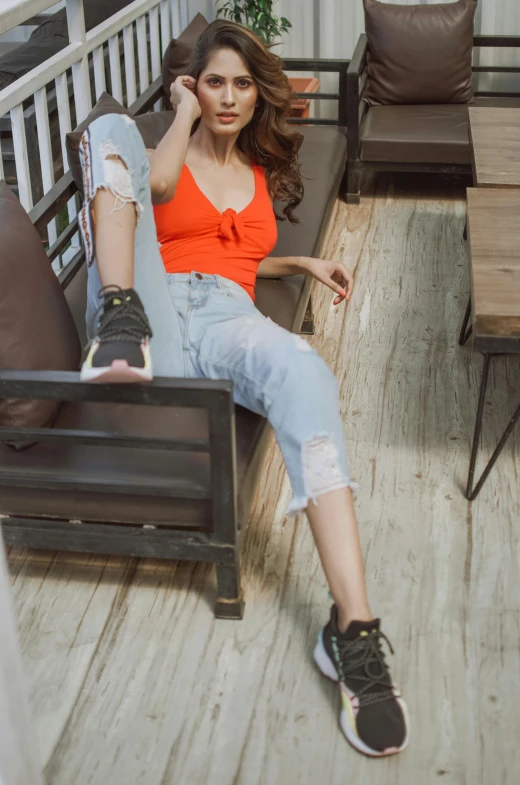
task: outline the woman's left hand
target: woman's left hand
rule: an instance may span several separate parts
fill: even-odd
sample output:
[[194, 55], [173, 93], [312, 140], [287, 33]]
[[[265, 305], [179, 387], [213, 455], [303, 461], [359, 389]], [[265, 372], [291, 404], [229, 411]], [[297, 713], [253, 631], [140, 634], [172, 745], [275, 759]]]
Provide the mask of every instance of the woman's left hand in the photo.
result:
[[337, 293], [338, 296], [334, 299], [333, 305], [339, 305], [344, 299], [348, 301], [352, 294], [354, 283], [353, 277], [349, 271], [342, 263], [305, 257], [300, 261], [305, 271]]

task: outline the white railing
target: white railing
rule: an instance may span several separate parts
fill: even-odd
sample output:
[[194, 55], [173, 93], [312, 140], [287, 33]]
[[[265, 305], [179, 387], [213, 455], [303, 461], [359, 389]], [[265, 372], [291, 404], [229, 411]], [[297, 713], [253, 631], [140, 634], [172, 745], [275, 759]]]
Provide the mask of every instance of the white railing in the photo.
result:
[[[66, 0], [69, 42], [65, 48], [0, 92], [0, 118], [10, 118], [12, 152], [1, 148], [9, 133], [0, 134], [0, 180], [5, 177], [7, 160], [14, 158], [14, 176], [21, 204], [29, 211], [39, 199], [53, 187], [56, 178], [69, 170], [64, 144], [65, 135], [88, 115], [94, 102], [109, 85], [112, 96], [126, 106], [130, 106], [161, 73], [162, 56], [172, 36], [177, 36], [188, 20], [187, 0], [136, 0], [89, 32], [85, 31], [83, 0]], [[0, 5], [0, 34], [13, 18], [19, 24], [34, 13], [35, 3], [39, 12], [54, 5], [57, 0], [1, 0]], [[48, 226], [48, 241], [51, 246], [58, 236], [57, 220], [53, 219]], [[68, 219], [72, 222], [77, 212], [76, 198], [68, 202]], [[68, 255], [80, 245], [76, 235]], [[9, 4], [2, 11], [2, 2]], [[11, 181], [13, 176], [11, 159]]]

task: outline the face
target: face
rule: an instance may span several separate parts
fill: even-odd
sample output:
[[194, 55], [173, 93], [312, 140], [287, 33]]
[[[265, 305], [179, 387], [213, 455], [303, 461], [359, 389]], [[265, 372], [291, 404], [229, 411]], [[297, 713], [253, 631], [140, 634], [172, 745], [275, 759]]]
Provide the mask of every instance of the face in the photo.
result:
[[251, 75], [243, 60], [234, 50], [221, 49], [214, 52], [210, 57], [207, 68], [200, 74], [197, 84], [197, 95], [201, 109], [201, 118], [205, 125], [216, 134], [223, 135], [237, 134], [252, 120], [258, 96], [258, 92]]

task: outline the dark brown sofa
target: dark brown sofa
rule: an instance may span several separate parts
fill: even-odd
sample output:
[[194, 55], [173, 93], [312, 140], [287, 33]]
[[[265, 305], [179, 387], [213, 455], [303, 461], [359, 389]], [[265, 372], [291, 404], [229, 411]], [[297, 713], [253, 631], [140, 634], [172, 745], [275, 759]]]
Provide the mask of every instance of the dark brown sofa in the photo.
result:
[[[363, 98], [367, 82], [367, 61], [370, 55], [367, 38], [363, 33], [358, 42], [347, 73], [348, 110], [347, 202], [358, 203], [360, 199], [362, 173], [367, 170], [459, 174], [471, 174], [471, 149], [469, 135], [468, 104], [369, 105]], [[475, 106], [520, 106], [520, 82], [517, 67], [472, 66], [475, 92]], [[474, 47], [520, 47], [520, 36], [480, 36], [474, 37]], [[493, 90], [488, 89], [484, 79], [488, 80], [493, 73]]]
[[[269, 434], [265, 419], [232, 404], [232, 382], [160, 378], [150, 385], [110, 386], [80, 384], [76, 373], [0, 371], [0, 398], [52, 399], [64, 402], [52, 429], [0, 428], [0, 513], [5, 541], [10, 545], [216, 562], [218, 591], [215, 614], [222, 617], [241, 618], [243, 606], [240, 579], [240, 535], [246, 525]], [[346, 139], [337, 124], [329, 127], [307, 125], [302, 131], [304, 135], [301, 158], [306, 194], [299, 208], [300, 226], [279, 222], [279, 241], [273, 254], [319, 256], [346, 162]], [[291, 331], [310, 330], [310, 280], [301, 275], [281, 280], [258, 280], [257, 305], [261, 312]], [[82, 254], [59, 273], [81, 342], [85, 340], [86, 273]], [[37, 228], [52, 218], [76, 190], [70, 171], [29, 215]], [[130, 109], [135, 116], [151, 108], [160, 96], [161, 85], [158, 79]], [[49, 251], [49, 257], [57, 255], [77, 226], [72, 224]], [[1, 443], [22, 439], [37, 443], [19, 453]], [[341, 71], [344, 86], [348, 61], [325, 61], [324, 69]], [[288, 67], [310, 69], [307, 61], [292, 61]], [[345, 116], [344, 91], [339, 118]]]

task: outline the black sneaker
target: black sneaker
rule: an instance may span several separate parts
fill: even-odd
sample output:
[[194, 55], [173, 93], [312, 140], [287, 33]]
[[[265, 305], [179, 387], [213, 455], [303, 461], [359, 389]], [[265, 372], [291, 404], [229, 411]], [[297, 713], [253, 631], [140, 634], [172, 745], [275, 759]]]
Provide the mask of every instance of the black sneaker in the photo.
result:
[[340, 725], [347, 739], [356, 750], [373, 757], [387, 756], [401, 751], [407, 746], [409, 733], [406, 706], [398, 691], [394, 688], [380, 641], [385, 640], [393, 653], [390, 642], [380, 630], [380, 620], [365, 622], [352, 621], [344, 634], [339, 632], [337, 624], [338, 614], [335, 604], [331, 610], [331, 619], [320, 634], [314, 653], [314, 659], [323, 674], [339, 684], [342, 703]]
[[151, 381], [153, 377], [150, 347], [152, 333], [149, 322], [139, 297], [133, 289], [124, 290], [114, 287], [108, 287], [103, 290], [104, 300], [97, 326], [96, 335], [88, 347], [86, 357], [82, 365], [80, 377], [82, 381], [107, 383], [118, 382], [136, 382]]

